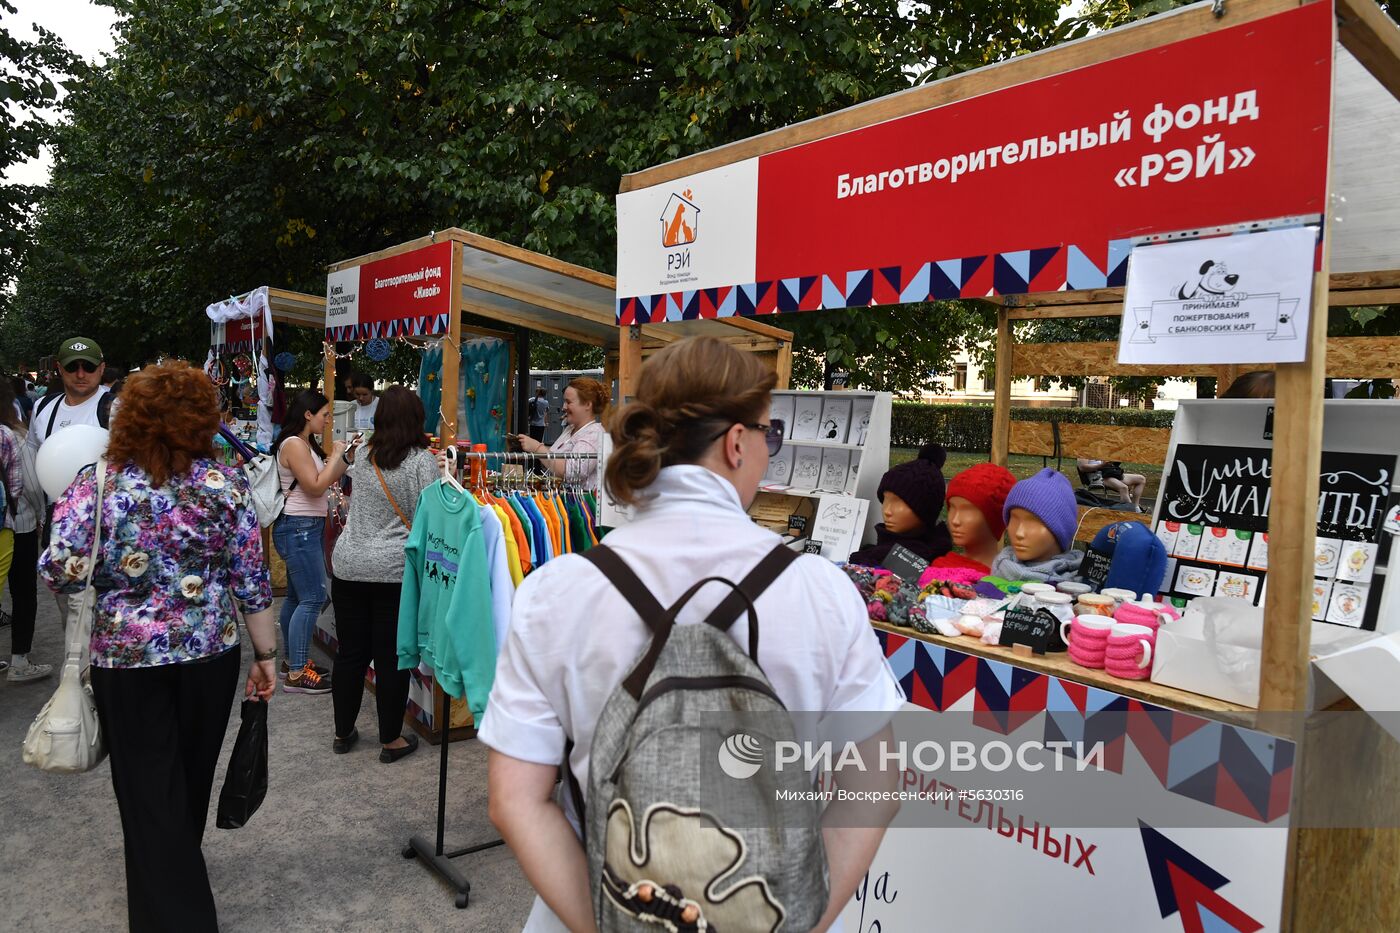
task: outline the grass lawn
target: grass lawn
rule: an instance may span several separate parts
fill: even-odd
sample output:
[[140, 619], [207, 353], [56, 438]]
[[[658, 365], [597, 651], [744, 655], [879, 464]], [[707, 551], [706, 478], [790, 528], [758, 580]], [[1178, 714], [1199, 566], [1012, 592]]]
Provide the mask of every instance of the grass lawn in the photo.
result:
[[[1046, 460], [1037, 456], [1011, 454], [1007, 468], [1019, 479], [1028, 477], [1047, 466], [1052, 467], [1056, 465], [1053, 459]], [[1156, 499], [1163, 466], [1159, 464], [1143, 464], [1123, 463], [1124, 471], [1144, 475], [1147, 481], [1144, 501]], [[946, 479], [950, 479], [960, 471], [989, 459], [989, 454], [949, 451], [943, 472]], [[895, 447], [890, 450], [890, 462], [892, 466], [914, 459], [917, 455], [917, 449]], [[1073, 488], [1079, 488], [1080, 483], [1073, 459], [1067, 458], [1061, 462], [1061, 471], [1070, 481]]]

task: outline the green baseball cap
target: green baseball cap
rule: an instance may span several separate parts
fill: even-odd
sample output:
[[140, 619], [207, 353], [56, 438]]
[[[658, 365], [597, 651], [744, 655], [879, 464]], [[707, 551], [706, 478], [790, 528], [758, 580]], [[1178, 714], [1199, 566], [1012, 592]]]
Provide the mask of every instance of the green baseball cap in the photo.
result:
[[83, 360], [95, 365], [101, 364], [103, 360], [103, 353], [96, 341], [86, 337], [79, 336], [66, 339], [61, 343], [57, 355], [59, 366], [65, 366], [76, 360]]

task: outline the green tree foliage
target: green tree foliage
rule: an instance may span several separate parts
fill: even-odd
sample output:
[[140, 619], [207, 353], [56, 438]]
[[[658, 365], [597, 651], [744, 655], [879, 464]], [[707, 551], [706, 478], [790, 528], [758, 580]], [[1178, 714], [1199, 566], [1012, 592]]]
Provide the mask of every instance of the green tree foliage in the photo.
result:
[[[325, 264], [449, 226], [460, 226], [593, 268], [610, 270], [614, 263], [614, 196], [622, 174], [809, 118], [946, 74], [1043, 46], [1056, 36], [1059, 0], [965, 0], [927, 5], [894, 0], [659, 0], [647, 4], [517, 0], [106, 0], [122, 14], [115, 54], [103, 67], [83, 69], [58, 132], [53, 186], [38, 212], [40, 248], [27, 264], [17, 293], [23, 315], [5, 317], [0, 341], [11, 353], [38, 353], [61, 331], [88, 330], [132, 362], [163, 352], [202, 354], [205, 304], [259, 284], [322, 292]], [[939, 346], [896, 324], [881, 327], [878, 314], [841, 330], [802, 322], [801, 347], [867, 355], [890, 342], [935, 354], [910, 370], [933, 369], [951, 344], [938, 322]], [[927, 318], [953, 321], [955, 311]]]
[[[0, 175], [38, 156], [50, 137], [52, 126], [44, 117], [57, 103], [60, 91], [55, 81], [71, 72], [74, 60], [56, 36], [40, 28], [35, 38], [27, 39], [0, 25], [0, 132]], [[38, 190], [32, 186], [4, 181], [0, 186], [0, 315], [4, 315], [10, 301], [10, 287], [28, 248], [32, 232], [31, 216]], [[14, 17], [18, 10], [7, 0], [0, 0], [0, 9]]]

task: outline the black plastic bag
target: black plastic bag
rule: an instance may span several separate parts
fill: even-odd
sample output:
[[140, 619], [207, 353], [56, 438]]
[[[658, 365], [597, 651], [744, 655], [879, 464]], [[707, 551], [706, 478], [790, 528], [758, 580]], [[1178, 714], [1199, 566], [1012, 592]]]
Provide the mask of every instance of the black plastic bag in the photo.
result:
[[219, 797], [216, 825], [222, 829], [236, 829], [246, 824], [264, 800], [268, 786], [267, 703], [260, 700], [245, 700], [242, 704], [240, 729], [232, 751], [225, 781]]

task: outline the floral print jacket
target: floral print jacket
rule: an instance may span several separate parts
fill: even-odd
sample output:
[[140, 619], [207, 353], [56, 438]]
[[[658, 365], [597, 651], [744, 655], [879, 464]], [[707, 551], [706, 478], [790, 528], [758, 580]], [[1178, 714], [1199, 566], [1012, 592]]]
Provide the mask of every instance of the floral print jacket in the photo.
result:
[[[91, 664], [108, 668], [150, 667], [194, 661], [217, 655], [239, 644], [234, 599], [250, 614], [271, 606], [270, 576], [264, 563], [260, 531], [246, 479], [239, 470], [199, 458], [184, 475], [173, 476], [165, 485], [153, 488], [146, 473], [134, 464], [109, 465], [104, 493], [101, 552], [92, 576], [98, 596], [91, 641]], [[79, 593], [87, 570], [94, 532], [95, 467], [85, 467], [55, 507], [51, 543], [41, 557], [39, 570], [52, 590], [63, 593]]]

